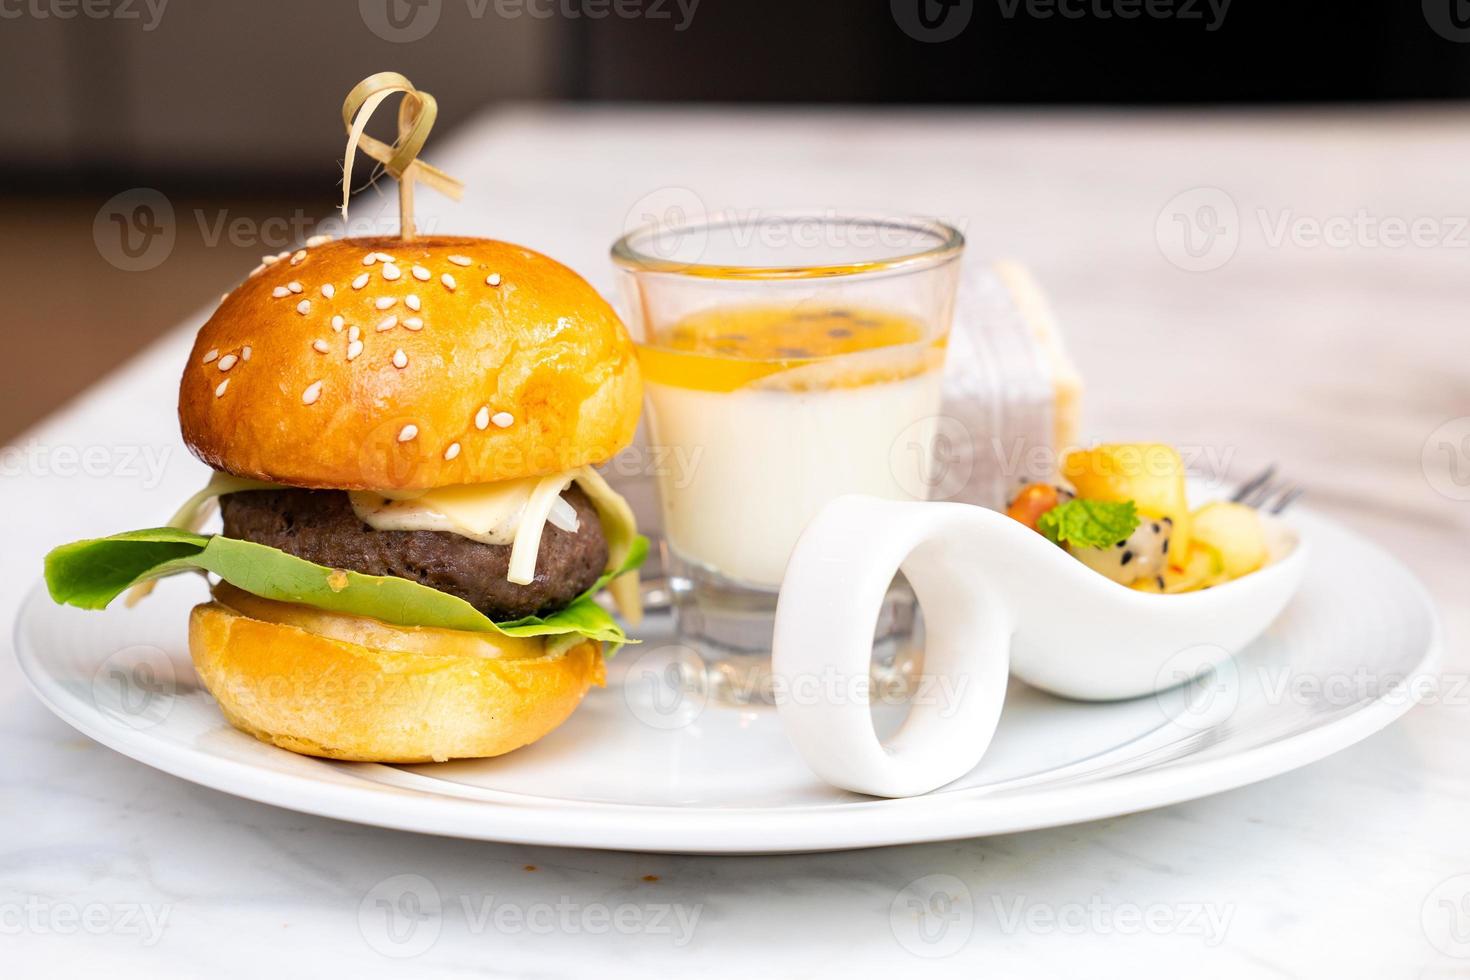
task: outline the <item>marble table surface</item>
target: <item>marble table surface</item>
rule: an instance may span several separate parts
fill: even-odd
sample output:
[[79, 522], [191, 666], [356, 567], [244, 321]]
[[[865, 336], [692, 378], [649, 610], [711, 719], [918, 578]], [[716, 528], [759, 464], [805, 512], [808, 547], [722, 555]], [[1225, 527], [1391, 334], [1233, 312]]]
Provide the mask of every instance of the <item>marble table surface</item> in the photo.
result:
[[[1452, 110], [1143, 113], [573, 110], [501, 111], [432, 144], [426, 156], [471, 185], [459, 208], [419, 195], [426, 228], [493, 234], [553, 253], [607, 288], [606, 244], [630, 221], [677, 206], [868, 208], [937, 214], [962, 224], [974, 250], [1028, 262], [1049, 293], [1088, 386], [1086, 433], [1091, 438], [1151, 438], [1213, 449], [1233, 477], [1276, 459], [1309, 486], [1312, 505], [1393, 550], [1426, 581], [1443, 614], [1448, 638], [1441, 687], [1393, 727], [1327, 760], [1234, 792], [1117, 819], [1005, 837], [845, 853], [751, 858], [677, 857], [494, 845], [378, 830], [280, 810], [190, 785], [95, 745], [51, 716], [26, 690], [12, 656], [0, 656], [0, 966], [5, 976], [389, 975], [582, 976], [868, 975], [922, 969], [946, 976], [1454, 976], [1470, 970], [1444, 936], [1470, 936], [1470, 753], [1470, 555], [1470, 229], [1470, 111]], [[8, 624], [50, 544], [161, 519], [204, 473], [177, 440], [173, 392], [195, 318], [4, 451], [0, 620]], [[401, 874], [426, 877], [445, 901], [431, 941], [405, 962], [364, 915]], [[960, 878], [976, 907], [939, 945], [918, 943], [895, 922], [893, 903], [909, 883], [936, 873]], [[392, 193], [367, 192], [353, 213], [356, 221], [391, 229]]]

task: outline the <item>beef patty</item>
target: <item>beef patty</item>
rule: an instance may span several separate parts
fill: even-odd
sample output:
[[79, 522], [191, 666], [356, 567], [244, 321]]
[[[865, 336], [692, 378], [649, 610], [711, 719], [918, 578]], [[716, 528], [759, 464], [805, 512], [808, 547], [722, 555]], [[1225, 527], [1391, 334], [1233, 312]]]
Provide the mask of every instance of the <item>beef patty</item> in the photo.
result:
[[546, 524], [540, 543], [533, 582], [522, 586], [506, 580], [512, 546], [483, 544], [447, 531], [378, 531], [358, 519], [345, 491], [292, 489], [241, 491], [221, 497], [225, 536], [263, 544], [321, 565], [373, 575], [402, 577], [461, 598], [498, 623], [553, 612], [564, 607], [594, 584], [606, 565], [608, 549], [594, 506], [575, 483], [561, 495], [576, 509], [580, 527], [574, 534]]

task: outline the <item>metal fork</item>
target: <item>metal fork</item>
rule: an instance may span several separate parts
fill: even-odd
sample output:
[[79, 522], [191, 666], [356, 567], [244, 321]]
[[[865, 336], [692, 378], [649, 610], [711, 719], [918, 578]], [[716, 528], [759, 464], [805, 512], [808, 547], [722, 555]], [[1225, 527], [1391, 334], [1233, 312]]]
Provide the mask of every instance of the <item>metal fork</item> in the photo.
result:
[[1304, 488], [1288, 481], [1276, 479], [1277, 466], [1273, 463], [1241, 485], [1232, 496], [1230, 500], [1273, 514], [1280, 514], [1304, 493]]

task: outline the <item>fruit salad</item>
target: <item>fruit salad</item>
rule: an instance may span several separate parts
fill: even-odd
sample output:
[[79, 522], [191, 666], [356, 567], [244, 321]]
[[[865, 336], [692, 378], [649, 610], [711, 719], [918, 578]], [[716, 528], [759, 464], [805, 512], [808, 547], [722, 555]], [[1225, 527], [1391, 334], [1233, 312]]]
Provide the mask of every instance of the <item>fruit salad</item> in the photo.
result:
[[1177, 450], [1157, 444], [1109, 444], [1069, 453], [1062, 462], [1061, 475], [1069, 486], [1035, 483], [1023, 486], [1007, 506], [1008, 515], [1040, 533], [1107, 578], [1140, 591], [1171, 594], [1202, 590], [1261, 569], [1268, 559], [1265, 530], [1257, 512], [1246, 505], [1214, 501], [1191, 511], [1187, 502], [1185, 466]]

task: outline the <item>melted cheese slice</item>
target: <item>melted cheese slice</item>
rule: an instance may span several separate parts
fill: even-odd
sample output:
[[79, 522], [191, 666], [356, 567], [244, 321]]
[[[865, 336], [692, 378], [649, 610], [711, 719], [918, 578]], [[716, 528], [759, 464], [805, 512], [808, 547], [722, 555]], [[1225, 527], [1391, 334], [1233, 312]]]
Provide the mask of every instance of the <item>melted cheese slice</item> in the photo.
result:
[[[409, 493], [355, 491], [348, 494], [357, 516], [376, 530], [426, 530], [447, 531], [487, 544], [512, 545], [527, 507], [544, 478], [533, 477], [490, 484], [457, 486]], [[558, 483], [555, 498], [546, 519], [556, 526], [573, 533], [579, 528], [575, 509], [558, 495], [573, 481], [569, 473], [547, 479]]]
[[546, 523], [575, 534], [579, 528], [576, 511], [561, 495], [573, 481], [575, 473], [570, 472], [544, 477], [531, 477], [488, 484], [466, 485], [403, 493], [358, 491], [348, 494], [357, 517], [378, 531], [440, 531], [453, 533], [486, 544], [512, 546], [507, 579], [514, 584], [529, 584], [534, 580], [536, 559]]

